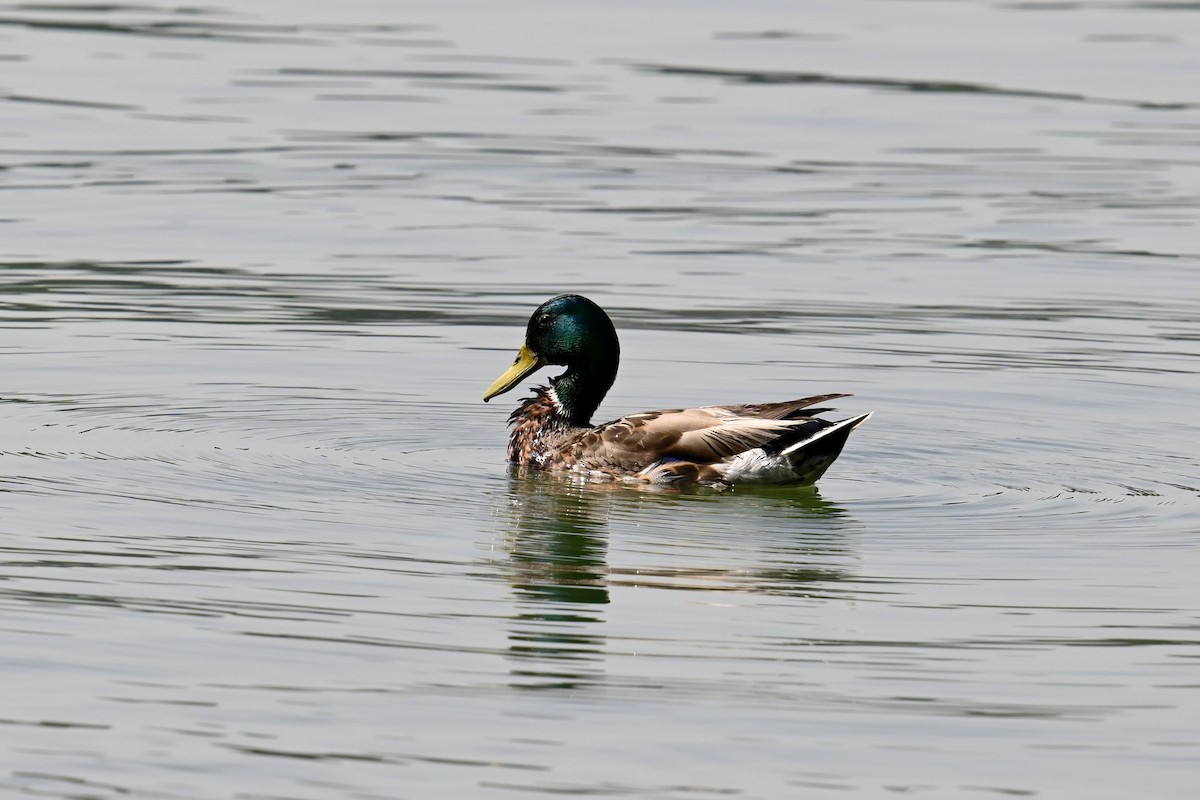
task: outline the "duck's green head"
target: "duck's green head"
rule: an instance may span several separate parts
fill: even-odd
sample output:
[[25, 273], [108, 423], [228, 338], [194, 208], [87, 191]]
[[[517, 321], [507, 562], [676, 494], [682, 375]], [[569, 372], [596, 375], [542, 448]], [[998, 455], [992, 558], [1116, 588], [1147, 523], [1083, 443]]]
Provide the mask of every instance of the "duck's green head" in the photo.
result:
[[615, 328], [606, 313], [592, 301], [579, 295], [566, 294], [548, 300], [535, 310], [528, 323], [524, 342], [513, 365], [487, 389], [483, 397], [484, 401], [510, 390], [531, 373], [546, 365], [566, 365], [568, 371], [552, 381], [556, 396], [571, 416], [589, 418], [615, 378], [620, 350]]

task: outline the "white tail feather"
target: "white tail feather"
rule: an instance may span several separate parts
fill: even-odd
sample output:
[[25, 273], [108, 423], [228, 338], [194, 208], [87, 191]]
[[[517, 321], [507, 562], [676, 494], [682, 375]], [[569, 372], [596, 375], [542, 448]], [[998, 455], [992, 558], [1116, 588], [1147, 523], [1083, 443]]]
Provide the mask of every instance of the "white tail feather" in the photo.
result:
[[819, 440], [846, 428], [853, 429], [865, 422], [873, 412], [869, 412], [860, 416], [846, 419], [833, 424], [817, 432], [808, 438], [793, 444], [780, 452], [780, 456], [786, 456]]

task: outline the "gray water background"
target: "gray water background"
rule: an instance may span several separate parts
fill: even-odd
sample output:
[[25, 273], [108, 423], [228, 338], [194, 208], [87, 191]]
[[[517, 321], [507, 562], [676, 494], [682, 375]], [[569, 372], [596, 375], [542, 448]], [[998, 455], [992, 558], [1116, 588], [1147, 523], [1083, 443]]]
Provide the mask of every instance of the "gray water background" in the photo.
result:
[[[426, 3], [246, 1], [221, 5], [3, 4], [0, 16], [0, 794], [60, 798], [894, 797], [1190, 798], [1200, 777], [1200, 380], [1200, 10], [1188, 2]], [[651, 493], [509, 476], [502, 462], [510, 395], [483, 406], [480, 393], [510, 363], [530, 309], [560, 291], [582, 291], [609, 309], [623, 337], [622, 372], [599, 417], [688, 404], [761, 401], [843, 390], [842, 414], [876, 410], [817, 490]]]

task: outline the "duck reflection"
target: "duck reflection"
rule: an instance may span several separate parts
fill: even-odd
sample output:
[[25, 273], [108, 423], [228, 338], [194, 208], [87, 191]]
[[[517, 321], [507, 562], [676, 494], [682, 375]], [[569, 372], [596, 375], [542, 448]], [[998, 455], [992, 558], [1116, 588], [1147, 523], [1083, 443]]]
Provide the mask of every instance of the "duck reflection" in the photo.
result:
[[[827, 597], [840, 595], [836, 583], [854, 575], [858, 563], [845, 533], [856, 525], [843, 508], [822, 498], [815, 488], [742, 490], [737, 493], [640, 491], [624, 485], [590, 483], [513, 467], [504, 496], [503, 524], [508, 573], [518, 607], [509, 629], [509, 657], [516, 663], [511, 672], [514, 684], [526, 688], [576, 688], [601, 681], [607, 640], [603, 628], [611, 591], [623, 585], [697, 591], [730, 591]], [[609, 566], [609, 535], [615, 529], [637, 549], [637, 566]]]
[[603, 622], [603, 608], [609, 601], [605, 510], [588, 487], [544, 474], [515, 469], [509, 480], [507, 495], [512, 512], [512, 533], [507, 543], [518, 610], [510, 630], [510, 656], [521, 664], [511, 672], [520, 686], [540, 688], [570, 688], [599, 679], [605, 638], [597, 625]]

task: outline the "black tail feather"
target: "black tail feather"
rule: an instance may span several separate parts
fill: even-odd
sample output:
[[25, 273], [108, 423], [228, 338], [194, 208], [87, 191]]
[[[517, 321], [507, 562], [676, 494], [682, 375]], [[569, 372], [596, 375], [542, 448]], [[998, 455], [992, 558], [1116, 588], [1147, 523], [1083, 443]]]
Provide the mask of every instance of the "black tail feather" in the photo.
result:
[[[869, 417], [869, 413], [856, 417], [850, 418], [834, 423], [818, 420], [813, 421], [824, 423], [821, 427], [814, 429], [807, 440], [801, 440], [780, 451], [790, 462], [801, 483], [813, 483], [819, 479], [840, 454], [851, 432]], [[807, 428], [808, 424], [800, 427]]]

